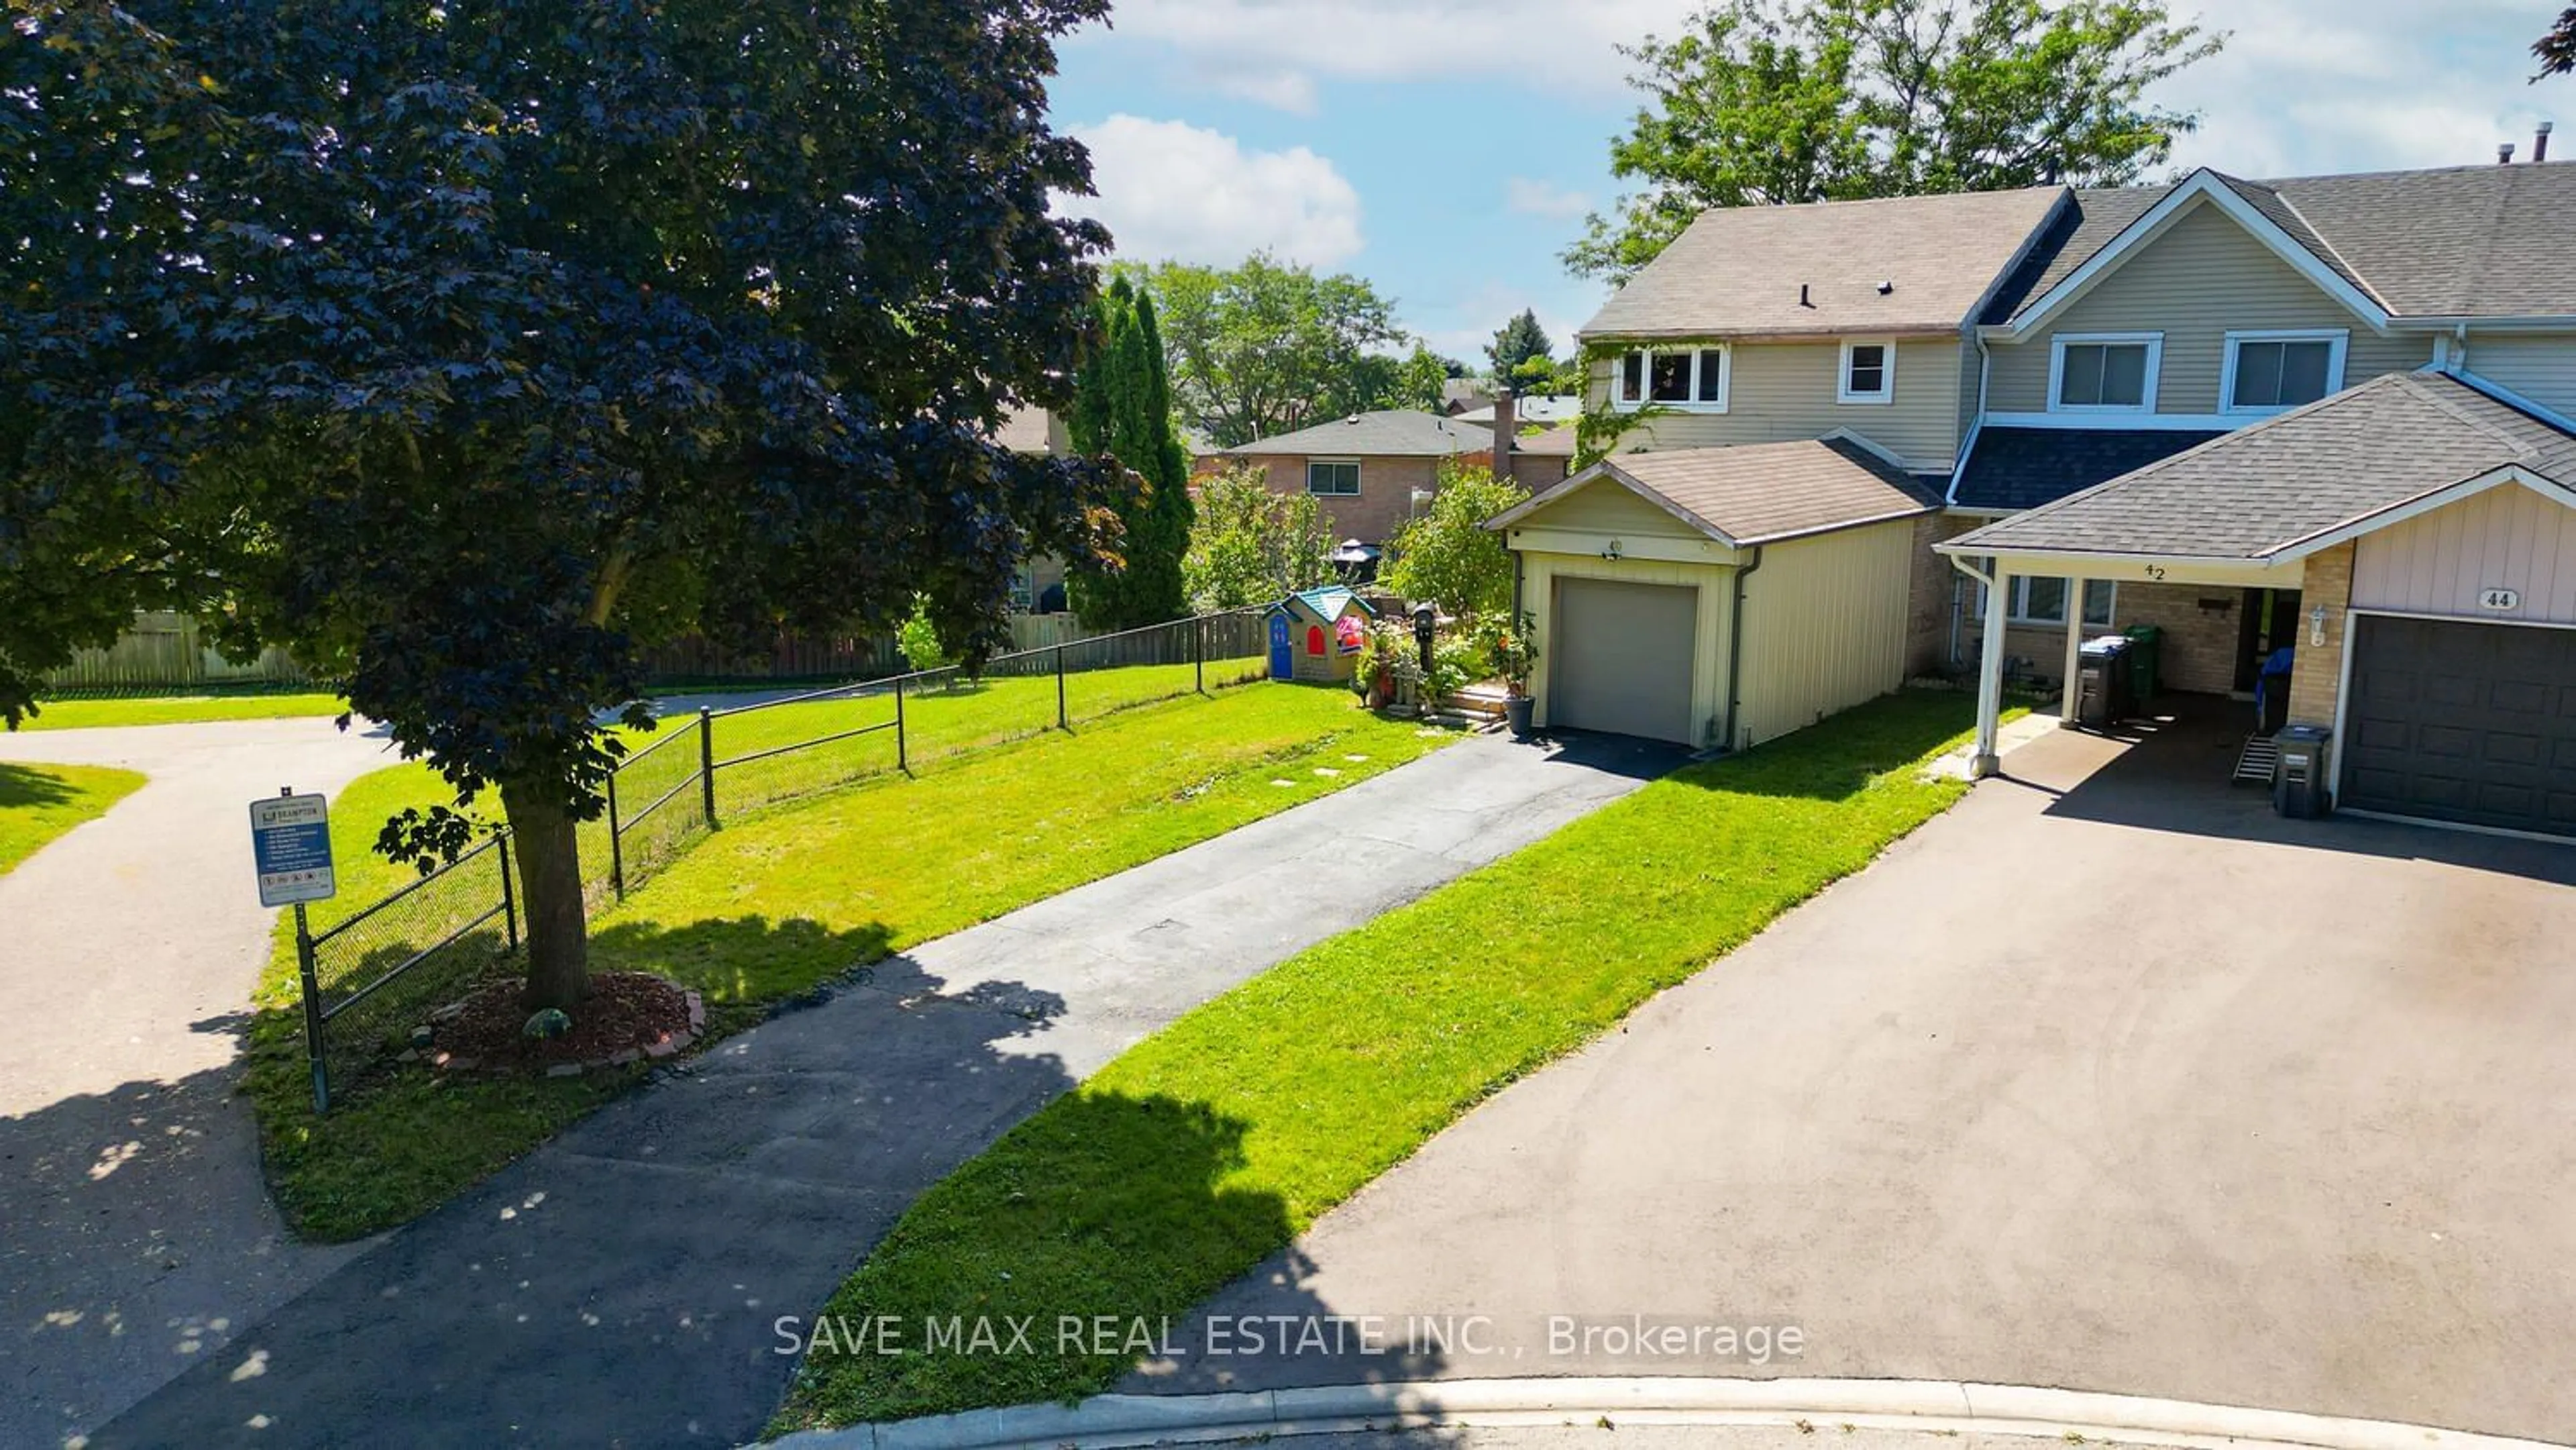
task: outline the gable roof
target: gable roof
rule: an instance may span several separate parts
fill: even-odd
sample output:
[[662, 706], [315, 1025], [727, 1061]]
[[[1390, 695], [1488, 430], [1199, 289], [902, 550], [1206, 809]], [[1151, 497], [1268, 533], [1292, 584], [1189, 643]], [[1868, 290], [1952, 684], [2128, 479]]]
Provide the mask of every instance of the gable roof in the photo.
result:
[[1228, 455], [1404, 456], [1443, 456], [1492, 448], [1490, 428], [1419, 410], [1399, 409], [1355, 414], [1221, 451]]
[[2060, 500], [1985, 526], [1939, 546], [1946, 553], [2116, 554], [2261, 561], [2293, 559], [2392, 521], [2413, 505], [2442, 501], [2505, 476], [2520, 476], [2562, 489], [2576, 478], [2576, 433], [2567, 432], [2446, 373], [2387, 374], [2313, 404], [2270, 418]]
[[2135, 470], [2222, 435], [2220, 430], [2013, 427], [1989, 424], [1976, 430], [1967, 460], [1952, 491], [1949, 503], [1963, 509], [2011, 511], [2036, 507]]
[[1579, 449], [1579, 424], [1575, 422], [1558, 423], [1539, 433], [1517, 438], [1512, 449], [1516, 453], [1531, 456], [1572, 458]]
[[1576, 335], [1586, 340], [1607, 337], [1776, 336], [1956, 332], [2068, 194], [2066, 188], [2051, 186], [2009, 191], [1715, 209], [1703, 213], [1650, 264], [1627, 282]]
[[1932, 512], [1940, 505], [1936, 490], [1851, 439], [1830, 439], [1631, 453], [1601, 462], [1487, 522], [1487, 529], [1505, 529], [1584, 488], [1604, 481], [1621, 485], [1731, 548], [1746, 547]]
[[[1580, 417], [1585, 400], [1578, 394], [1531, 394], [1515, 397], [1514, 407], [1516, 419], [1521, 423], [1541, 422], [1556, 423]], [[1497, 404], [1490, 402], [1452, 415], [1457, 420], [1489, 425], [1494, 420]]]
[[1326, 585], [1293, 592], [1273, 608], [1286, 609], [1291, 603], [1303, 605], [1309, 611], [1327, 621], [1336, 620], [1347, 610], [1355, 607], [1365, 614], [1375, 616], [1376, 610], [1352, 588], [1342, 585]]
[[2206, 170], [2175, 186], [2077, 190], [2068, 207], [1994, 296], [1979, 321], [1990, 326], [2022, 321], [2055, 289], [2195, 181], [2222, 190], [2257, 216], [2274, 236], [2394, 317], [2576, 316], [2576, 253], [2563, 240], [2576, 223], [2576, 168], [2551, 164], [2473, 166], [2250, 181]]

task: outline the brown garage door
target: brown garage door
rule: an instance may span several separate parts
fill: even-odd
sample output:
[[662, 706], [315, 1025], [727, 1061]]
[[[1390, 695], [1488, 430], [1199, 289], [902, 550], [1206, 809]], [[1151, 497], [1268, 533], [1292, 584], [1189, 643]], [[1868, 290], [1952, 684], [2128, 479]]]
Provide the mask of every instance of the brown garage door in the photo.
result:
[[2369, 616], [2357, 619], [2340, 797], [2342, 805], [2422, 818], [2561, 835], [2576, 835], [2576, 630]]
[[1691, 718], [1691, 671], [1696, 634], [1697, 592], [1695, 588], [1580, 579], [1559, 579], [1554, 604], [1556, 642], [1549, 670], [1548, 719], [1551, 725], [1599, 730], [1685, 743], [1694, 742]]

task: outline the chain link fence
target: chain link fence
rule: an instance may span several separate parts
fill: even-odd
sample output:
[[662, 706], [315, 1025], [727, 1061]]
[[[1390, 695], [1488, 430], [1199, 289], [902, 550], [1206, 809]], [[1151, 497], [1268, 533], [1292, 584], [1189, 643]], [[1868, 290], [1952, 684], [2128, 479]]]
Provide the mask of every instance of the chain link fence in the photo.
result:
[[[1267, 677], [1264, 610], [1250, 608], [996, 656], [971, 676], [956, 667], [914, 672], [668, 719], [611, 774], [603, 815], [578, 827], [585, 891], [594, 907], [635, 889], [727, 818], [1057, 730], [1067, 731], [1142, 706], [1250, 683]], [[507, 831], [323, 932], [297, 938], [317, 1109], [409, 1051], [411, 1034], [434, 1011], [492, 977], [514, 972], [521, 932]]]

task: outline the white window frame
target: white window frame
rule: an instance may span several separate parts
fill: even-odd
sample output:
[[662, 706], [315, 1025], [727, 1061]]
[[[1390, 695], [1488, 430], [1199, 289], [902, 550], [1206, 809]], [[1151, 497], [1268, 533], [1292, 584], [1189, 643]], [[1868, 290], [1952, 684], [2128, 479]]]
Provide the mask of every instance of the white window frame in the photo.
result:
[[[1351, 498], [1360, 496], [1363, 486], [1361, 459], [1354, 457], [1308, 457], [1306, 464], [1306, 491], [1311, 496], [1321, 498]], [[1353, 488], [1347, 492], [1332, 492], [1320, 491], [1315, 488], [1314, 470], [1318, 465], [1335, 466], [1348, 466], [1352, 471]]]
[[[2132, 332], [2124, 333], [2063, 333], [2052, 335], [2046, 411], [2054, 413], [2132, 415], [2155, 413], [2157, 406], [2163, 336], [2162, 332]], [[2144, 345], [2146, 353], [2140, 403], [2135, 405], [2117, 404], [2064, 404], [2061, 399], [2065, 352], [2069, 345]]]
[[[2028, 582], [2035, 577], [2058, 578], [2062, 584], [2073, 582], [2062, 576], [2038, 576], [2017, 574], [2010, 577], [2012, 581], [2008, 597], [2007, 622], [2010, 626], [2063, 629], [2067, 621], [2062, 617], [2052, 619], [2028, 614]], [[2097, 585], [2107, 586], [2111, 591], [2106, 619], [2098, 623], [2090, 620], [2083, 621], [2083, 628], [2099, 630], [2115, 629], [2118, 616], [2118, 585], [2116, 580], [2089, 578], [2084, 581], [2087, 588]], [[1984, 585], [1975, 588], [1974, 610], [1981, 617], [1984, 609]], [[2077, 607], [2080, 613], [2083, 604], [2079, 599]]]
[[[1631, 348], [1614, 357], [1610, 384], [1613, 407], [1619, 411], [1635, 411], [1646, 407], [1683, 412], [1722, 414], [1728, 411], [1731, 388], [1732, 346], [1722, 342], [1658, 348], [1650, 347]], [[1672, 402], [1630, 395], [1627, 391], [1627, 358], [1641, 355], [1640, 382], [1651, 394], [1654, 357], [1659, 353], [1686, 353], [1691, 356], [1688, 386], [1690, 401]], [[1717, 397], [1711, 401], [1700, 400], [1702, 371], [1709, 356], [1715, 355], [1719, 369]]]
[[[1892, 403], [1897, 359], [1897, 346], [1892, 338], [1846, 338], [1841, 343], [1837, 377], [1837, 402], [1843, 404], [1883, 405]], [[1858, 345], [1882, 348], [1881, 388], [1874, 392], [1856, 392], [1851, 387], [1853, 351]]]
[[2223, 415], [2273, 415], [2305, 404], [2249, 406], [2238, 406], [2234, 401], [2240, 345], [2251, 342], [2329, 342], [2325, 397], [2343, 390], [2349, 335], [2348, 329], [2279, 329], [2267, 330], [2228, 331], [2224, 336], [2224, 353], [2219, 392], [2219, 410]]

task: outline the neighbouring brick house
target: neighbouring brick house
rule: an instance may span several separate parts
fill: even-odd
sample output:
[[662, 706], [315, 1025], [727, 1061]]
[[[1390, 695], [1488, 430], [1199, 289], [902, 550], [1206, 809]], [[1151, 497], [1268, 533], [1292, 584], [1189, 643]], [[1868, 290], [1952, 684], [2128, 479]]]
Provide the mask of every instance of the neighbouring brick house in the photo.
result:
[[1355, 540], [1366, 548], [1379, 548], [1436, 491], [1440, 467], [1453, 459], [1463, 464], [1492, 466], [1492, 430], [1419, 410], [1386, 410], [1353, 415], [1221, 451], [1220, 458], [1263, 468], [1274, 493], [1315, 495], [1337, 542]]

